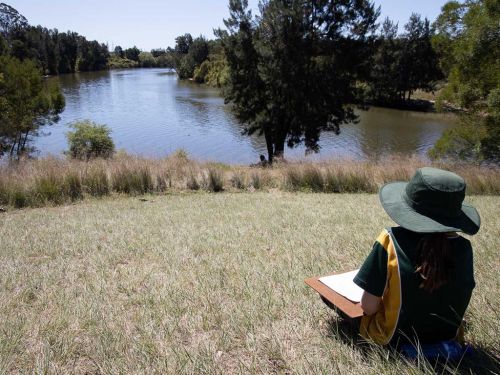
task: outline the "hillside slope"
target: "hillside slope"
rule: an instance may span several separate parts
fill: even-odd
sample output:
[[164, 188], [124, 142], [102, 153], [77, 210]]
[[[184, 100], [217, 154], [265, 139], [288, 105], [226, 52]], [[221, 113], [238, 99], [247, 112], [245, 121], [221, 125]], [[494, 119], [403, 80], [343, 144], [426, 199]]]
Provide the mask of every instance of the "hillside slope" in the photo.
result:
[[[221, 194], [192, 193], [161, 196], [146, 196], [144, 201], [137, 198], [121, 198], [85, 201], [76, 205], [8, 212], [0, 215], [0, 372], [103, 373], [351, 373], [363, 374], [384, 373], [400, 374], [411, 371], [403, 360], [387, 358], [377, 350], [361, 351], [342, 337], [335, 316], [302, 281], [309, 276], [354, 269], [364, 259], [380, 229], [391, 224], [374, 195], [360, 194], [227, 193]], [[476, 289], [467, 316], [469, 327], [467, 338], [478, 350], [477, 356], [462, 365], [475, 371], [498, 370], [490, 356], [498, 356], [499, 340], [498, 259], [500, 218], [500, 197], [481, 196], [468, 199], [481, 211], [483, 223], [480, 233], [472, 239], [475, 250]], [[423, 364], [412, 373], [431, 372], [431, 366]]]

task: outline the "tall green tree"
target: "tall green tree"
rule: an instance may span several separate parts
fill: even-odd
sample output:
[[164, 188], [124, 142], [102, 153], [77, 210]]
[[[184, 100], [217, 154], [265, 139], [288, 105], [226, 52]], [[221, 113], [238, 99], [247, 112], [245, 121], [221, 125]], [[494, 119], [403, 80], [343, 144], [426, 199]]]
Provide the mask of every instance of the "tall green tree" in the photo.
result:
[[386, 104], [400, 102], [400, 97], [399, 91], [400, 83], [400, 66], [402, 50], [401, 41], [398, 37], [398, 25], [393, 23], [388, 17], [383, 22], [380, 33], [376, 41], [376, 45], [373, 57], [372, 66], [370, 72], [368, 96], [376, 103]]
[[130, 60], [134, 61], [139, 62], [139, 56], [141, 52], [135, 45], [134, 47], [124, 50], [125, 57]]
[[429, 20], [427, 19], [422, 20], [419, 14], [413, 13], [405, 27], [405, 33], [403, 34], [401, 60], [400, 67], [400, 92], [402, 100], [406, 98], [406, 94], [409, 101], [414, 90], [420, 89], [427, 91], [432, 91], [437, 81], [443, 78], [439, 65], [438, 57], [432, 46], [432, 33]]
[[434, 157], [456, 156], [467, 159], [482, 160], [500, 162], [500, 80], [500, 3], [496, 0], [468, 0], [462, 3], [453, 1], [445, 5], [435, 24], [437, 32], [434, 42], [437, 49], [442, 52], [442, 64], [448, 73], [448, 83], [439, 98], [439, 102], [449, 102], [466, 110], [461, 126], [446, 132], [436, 145], [431, 154]]
[[107, 68], [107, 64], [109, 56], [109, 52], [107, 46], [96, 41], [92, 41], [90, 42], [83, 38], [81, 38], [79, 45], [80, 54], [80, 58], [78, 64], [78, 70], [83, 71], [92, 71], [103, 70]]
[[6, 152], [12, 157], [17, 157], [29, 151], [29, 144], [30, 136], [37, 135], [38, 131], [42, 126], [56, 122], [65, 105], [64, 97], [58, 87], [48, 85], [41, 76], [40, 71], [35, 62], [28, 60], [22, 61], [9, 56], [0, 56], [0, 154]]
[[229, 69], [229, 81], [225, 93], [226, 101], [232, 104], [237, 117], [247, 125], [246, 134], [257, 132], [265, 137], [270, 162], [284, 154], [285, 143], [290, 147], [303, 143], [308, 151], [319, 151], [319, 140], [321, 131], [332, 131], [338, 133], [341, 125], [356, 119], [352, 104], [357, 94], [356, 83], [364, 57], [359, 51], [368, 36], [373, 33], [379, 12], [370, 1], [358, 0], [315, 1], [297, 0], [269, 0], [261, 3], [260, 16], [254, 20], [245, 0], [229, 0], [230, 17], [225, 22], [227, 30], [218, 30], [217, 35], [221, 38]]

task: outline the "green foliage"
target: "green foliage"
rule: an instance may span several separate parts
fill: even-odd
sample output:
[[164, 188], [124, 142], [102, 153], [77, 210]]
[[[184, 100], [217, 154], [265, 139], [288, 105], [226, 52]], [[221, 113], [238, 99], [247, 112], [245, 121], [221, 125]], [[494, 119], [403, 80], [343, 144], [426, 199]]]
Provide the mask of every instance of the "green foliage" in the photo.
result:
[[138, 66], [138, 64], [136, 61], [130, 60], [126, 58], [122, 58], [117, 55], [112, 55], [108, 60], [108, 68], [111, 69], [119, 69], [134, 68]]
[[500, 162], [500, 152], [499, 148], [500, 132], [500, 52], [498, 29], [500, 18], [500, 8], [497, 0], [480, 0], [461, 3], [454, 1], [445, 5], [435, 24], [437, 31], [434, 44], [442, 56], [441, 64], [448, 73], [448, 84], [442, 91], [439, 101], [452, 103], [466, 111], [460, 127], [446, 132], [431, 152], [431, 156], [435, 158], [451, 157], [481, 161]]
[[142, 67], [148, 68], [155, 67], [157, 64], [156, 58], [149, 52], [141, 52], [139, 55], [139, 65]]
[[8, 53], [8, 46], [7, 42], [4, 37], [0, 34], [0, 55], [3, 55]]
[[84, 160], [88, 160], [97, 157], [108, 158], [112, 156], [115, 150], [114, 144], [110, 136], [111, 130], [105, 125], [100, 125], [87, 120], [72, 124], [71, 127], [73, 131], [67, 133], [67, 137], [69, 145], [69, 149], [68, 154], [73, 158]]
[[239, 120], [247, 125], [246, 133], [250, 135], [257, 132], [265, 136], [270, 161], [283, 155], [285, 144], [291, 147], [304, 143], [308, 151], [319, 151], [318, 141], [322, 131], [333, 131], [338, 133], [340, 125], [357, 119], [351, 106], [357, 94], [356, 83], [364, 57], [363, 40], [374, 31], [378, 12], [370, 1], [320, 2], [308, 2], [271, 0], [262, 4], [260, 17], [254, 19], [247, 9], [247, 1], [235, 0], [230, 2], [230, 18], [224, 22], [228, 30], [218, 30], [229, 70], [228, 86], [224, 89], [226, 101], [230, 102]]
[[36, 135], [39, 128], [44, 125], [53, 123], [59, 120], [58, 116], [64, 108], [65, 102], [64, 97], [60, 91], [58, 86], [45, 84], [35, 62], [28, 60], [23, 62], [9, 56], [0, 56], [0, 124], [0, 155], [4, 152], [8, 152], [11, 157], [17, 157], [28, 150], [29, 140], [30, 135]]
[[187, 54], [192, 43], [193, 43], [193, 39], [191, 35], [189, 34], [185, 34], [180, 36], [179, 36], [175, 39], [176, 43], [175, 48], [175, 52], [179, 54]]
[[229, 76], [229, 70], [225, 59], [218, 59], [214, 61], [209, 60], [205, 60], [200, 66], [195, 68], [193, 78], [196, 82], [201, 83], [205, 83], [211, 86], [216, 87], [223, 87], [227, 84]]
[[[196, 69], [199, 69], [203, 62], [207, 60], [209, 53], [209, 46], [207, 40], [201, 36], [193, 40], [190, 34], [186, 34], [177, 38], [176, 39], [176, 45], [175, 49], [176, 55], [175, 67], [180, 79], [187, 79], [192, 78], [195, 74]], [[198, 73], [198, 81], [203, 82], [201, 73]]]
[[384, 22], [378, 40], [377, 40], [368, 82], [368, 97], [376, 103], [393, 105], [404, 102], [411, 99], [412, 93], [417, 90], [433, 91], [437, 81], [442, 78], [442, 73], [438, 66], [438, 57], [432, 46], [432, 33], [428, 19], [422, 20], [418, 14], [412, 14], [409, 21], [405, 26], [405, 34], [398, 36], [398, 26], [387, 18]]
[[123, 51], [126, 58], [133, 61], [139, 62], [139, 56], [141, 52], [135, 45], [134, 47], [130, 48], [127, 49]]
[[93, 71], [102, 70], [106, 69], [109, 56], [109, 52], [107, 46], [104, 44], [100, 44], [96, 41], [89, 42], [85, 41], [80, 44], [80, 56], [78, 60], [78, 71]]

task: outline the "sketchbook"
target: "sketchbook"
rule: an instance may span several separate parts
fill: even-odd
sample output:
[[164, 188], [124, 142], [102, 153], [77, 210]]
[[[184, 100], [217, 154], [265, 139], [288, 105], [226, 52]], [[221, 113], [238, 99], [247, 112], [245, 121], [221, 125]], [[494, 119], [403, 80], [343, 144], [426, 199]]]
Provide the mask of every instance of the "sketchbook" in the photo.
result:
[[351, 318], [358, 318], [364, 315], [363, 314], [360, 303], [363, 290], [354, 284], [353, 280], [358, 271], [358, 270], [350, 272], [322, 277], [312, 277], [305, 280], [305, 283], [319, 293], [321, 297], [331, 303], [338, 309]]
[[319, 278], [320, 283], [321, 282], [334, 291], [348, 299], [353, 302], [359, 303], [363, 294], [363, 290], [357, 285], [353, 282], [354, 277], [356, 276], [359, 270], [360, 269], [349, 272], [335, 275], [333, 275]]

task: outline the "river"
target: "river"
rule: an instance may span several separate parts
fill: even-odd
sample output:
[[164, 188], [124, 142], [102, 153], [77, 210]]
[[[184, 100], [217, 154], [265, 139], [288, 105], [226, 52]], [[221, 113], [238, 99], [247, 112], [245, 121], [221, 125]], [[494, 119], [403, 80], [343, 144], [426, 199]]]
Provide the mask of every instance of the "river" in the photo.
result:
[[[255, 162], [266, 149], [263, 137], [242, 135], [242, 126], [235, 118], [216, 89], [177, 79], [176, 75], [164, 69], [131, 69], [63, 75], [49, 79], [58, 81], [66, 98], [66, 108], [57, 124], [43, 128], [43, 135], [35, 138], [33, 144], [41, 157], [50, 154], [59, 155], [68, 148], [65, 134], [70, 130], [68, 125], [77, 120], [86, 119], [109, 126], [112, 130], [112, 136], [117, 148], [125, 150], [129, 153], [155, 157], [161, 157], [183, 148], [194, 159], [244, 164]], [[374, 107], [367, 111], [360, 111], [360, 123], [343, 125], [339, 136], [324, 132], [321, 137], [321, 153], [311, 157], [322, 159], [342, 158], [362, 160], [378, 158], [396, 153], [423, 156], [445, 130], [455, 125], [456, 117], [449, 115], [396, 110]], [[304, 158], [304, 147], [284, 150], [286, 157], [291, 159]]]

